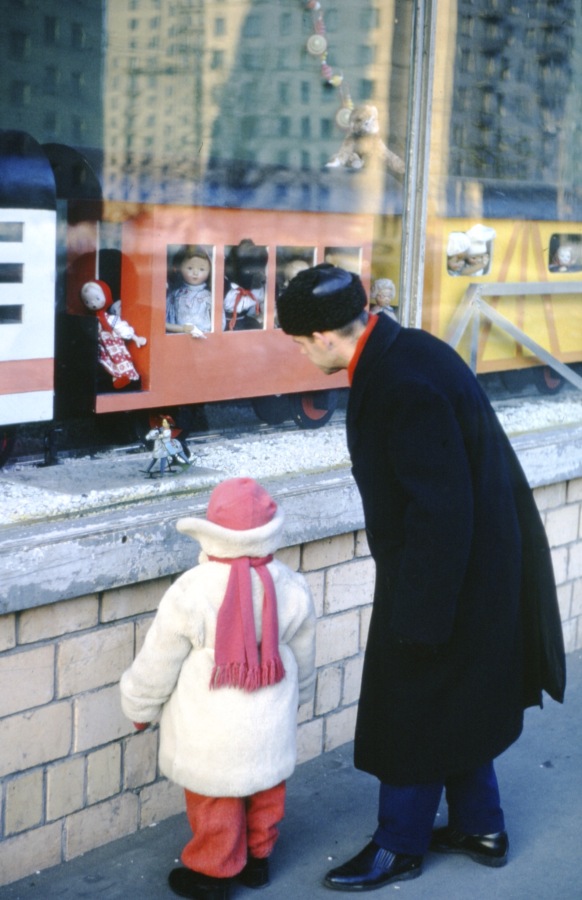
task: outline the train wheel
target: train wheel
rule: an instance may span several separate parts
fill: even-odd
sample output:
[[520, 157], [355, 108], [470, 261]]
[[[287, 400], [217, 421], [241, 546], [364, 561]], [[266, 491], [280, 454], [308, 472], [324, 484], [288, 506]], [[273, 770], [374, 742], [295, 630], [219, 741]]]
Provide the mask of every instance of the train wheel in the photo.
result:
[[302, 429], [315, 429], [323, 426], [329, 421], [338, 404], [340, 393], [336, 390], [325, 390], [321, 391], [289, 395], [292, 416], [294, 420]]
[[15, 432], [0, 428], [0, 467], [3, 466], [10, 456], [15, 442]]
[[539, 392], [543, 394], [557, 394], [563, 387], [566, 380], [549, 366], [541, 366], [533, 369], [533, 374], [534, 382]]
[[270, 425], [276, 425], [280, 424], [291, 417], [291, 409], [288, 395], [282, 394], [280, 395], [274, 395], [258, 397], [253, 398], [251, 402], [256, 416], [263, 422]]

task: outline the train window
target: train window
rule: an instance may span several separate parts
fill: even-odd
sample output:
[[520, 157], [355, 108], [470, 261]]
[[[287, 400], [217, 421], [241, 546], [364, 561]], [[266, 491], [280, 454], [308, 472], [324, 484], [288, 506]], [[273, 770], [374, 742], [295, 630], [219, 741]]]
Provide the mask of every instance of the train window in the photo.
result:
[[446, 257], [447, 273], [451, 276], [475, 276], [486, 275], [490, 270], [493, 251], [493, 243], [496, 233], [494, 229], [479, 223], [470, 227], [465, 231], [453, 231], [449, 233], [446, 248]]
[[0, 325], [11, 324], [18, 324], [22, 323], [22, 305], [0, 305]]
[[267, 247], [255, 244], [252, 239], [245, 238], [236, 245], [225, 246], [225, 260], [224, 311], [227, 331], [242, 331], [260, 329], [264, 328], [268, 253]]
[[335, 247], [329, 246], [324, 249], [324, 261], [338, 267], [343, 268], [358, 275], [361, 274], [361, 264], [362, 250], [358, 247]]
[[4, 263], [0, 263], [0, 283], [23, 283], [23, 264], [10, 262], [6, 262]]
[[23, 240], [23, 223], [19, 222], [0, 222], [0, 242], [6, 242], [21, 243]]
[[213, 331], [212, 310], [212, 265], [213, 249], [207, 245], [197, 244], [184, 244], [182, 245], [169, 245], [167, 249], [166, 329], [166, 333], [189, 333], [196, 336]]
[[[277, 247], [276, 254], [276, 297], [299, 272], [314, 265], [316, 257], [315, 247], [285, 246]], [[279, 327], [277, 321], [275, 314], [275, 326]]]
[[558, 273], [577, 272], [582, 270], [582, 235], [576, 234], [552, 234], [549, 243], [549, 271]]

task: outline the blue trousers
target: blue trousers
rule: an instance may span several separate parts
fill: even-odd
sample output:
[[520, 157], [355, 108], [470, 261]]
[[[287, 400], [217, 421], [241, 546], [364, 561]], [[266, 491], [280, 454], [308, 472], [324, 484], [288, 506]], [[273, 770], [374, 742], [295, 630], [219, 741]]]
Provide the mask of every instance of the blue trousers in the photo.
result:
[[379, 801], [378, 826], [373, 839], [380, 846], [395, 853], [414, 855], [423, 855], [429, 847], [434, 822], [442, 794], [444, 789], [448, 808], [448, 824], [466, 834], [480, 835], [496, 833], [505, 829], [503, 812], [500, 805], [499, 789], [493, 763], [491, 762], [479, 768], [450, 778], [443, 782], [404, 786], [397, 786], [381, 783]]

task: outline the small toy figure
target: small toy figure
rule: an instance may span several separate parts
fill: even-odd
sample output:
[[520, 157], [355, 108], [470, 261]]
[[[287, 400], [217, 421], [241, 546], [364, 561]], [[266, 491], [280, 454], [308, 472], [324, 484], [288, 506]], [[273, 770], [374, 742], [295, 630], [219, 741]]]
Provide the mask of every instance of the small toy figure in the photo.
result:
[[196, 245], [184, 245], [173, 256], [166, 302], [166, 331], [170, 333], [189, 333], [196, 338], [205, 338], [206, 334], [212, 330], [212, 296], [208, 286], [211, 273], [211, 263], [209, 255], [203, 247]]
[[495, 229], [479, 223], [471, 227], [465, 232], [450, 232], [447, 244], [447, 273], [452, 276], [466, 276], [487, 274], [490, 263], [492, 242], [496, 235]]
[[573, 270], [575, 261], [573, 247], [569, 245], [560, 245], [555, 253], [550, 266], [550, 271], [559, 272], [567, 272]]
[[405, 167], [403, 160], [389, 149], [379, 135], [378, 111], [376, 106], [365, 104], [352, 109], [348, 121], [349, 131], [337, 153], [332, 156], [326, 164], [326, 168], [345, 168], [353, 170], [359, 170], [371, 165], [383, 164], [393, 173], [399, 176], [404, 175]]
[[251, 239], [244, 239], [238, 245], [231, 247], [225, 261], [225, 286], [224, 309], [228, 331], [258, 329], [262, 327], [268, 254], [266, 247], [255, 245]]
[[383, 314], [397, 320], [397, 316], [393, 307], [393, 301], [395, 300], [396, 292], [394, 283], [391, 279], [385, 278], [379, 278], [374, 281], [371, 287], [370, 294], [370, 312], [376, 314]]
[[146, 471], [147, 474], [153, 477], [152, 471], [155, 465], [159, 462], [160, 477], [167, 471], [172, 472], [171, 465], [173, 461], [177, 460], [187, 466], [192, 465], [194, 460], [186, 458], [183, 448], [179, 441], [172, 436], [172, 432], [168, 418], [163, 418], [160, 425], [150, 430], [145, 437], [145, 441], [153, 441], [154, 445], [151, 462]]
[[159, 764], [162, 773], [185, 789], [186, 812], [193, 834], [181, 853], [182, 866], [169, 872], [169, 887], [183, 897], [228, 900], [232, 878], [254, 889], [269, 883], [269, 857], [275, 846], [284, 814], [286, 783], [296, 765], [297, 706], [312, 700], [315, 681], [315, 611], [306, 578], [272, 556], [282, 543], [284, 517], [281, 509], [263, 487], [251, 478], [232, 478], [216, 486], [211, 495], [205, 518], [181, 518], [177, 530], [200, 542], [200, 563], [180, 576], [166, 592], [139, 654], [120, 682], [122, 710], [140, 731], [161, 713]]
[[[101, 366], [112, 379], [112, 386], [116, 391], [129, 387], [139, 387], [140, 378], [126, 345], [126, 341], [133, 341], [139, 349], [147, 343], [146, 338], [138, 336], [130, 325], [121, 318], [119, 312], [113, 312], [113, 302], [110, 287], [104, 282], [98, 280], [85, 283], [81, 289], [81, 298], [86, 308], [96, 313], [98, 321], [98, 360]], [[116, 310], [120, 310], [120, 306], [115, 305]]]

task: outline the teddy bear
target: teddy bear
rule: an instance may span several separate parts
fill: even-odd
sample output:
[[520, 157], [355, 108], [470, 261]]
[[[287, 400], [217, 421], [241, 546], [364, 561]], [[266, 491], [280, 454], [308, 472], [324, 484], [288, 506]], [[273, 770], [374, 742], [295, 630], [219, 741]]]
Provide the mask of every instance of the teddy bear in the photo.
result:
[[405, 168], [404, 161], [396, 154], [389, 150], [379, 135], [378, 111], [376, 107], [368, 104], [353, 107], [348, 122], [348, 132], [338, 152], [332, 156], [326, 164], [326, 168], [345, 168], [355, 170], [359, 170], [367, 166], [382, 163], [393, 173], [400, 176], [404, 174]]

